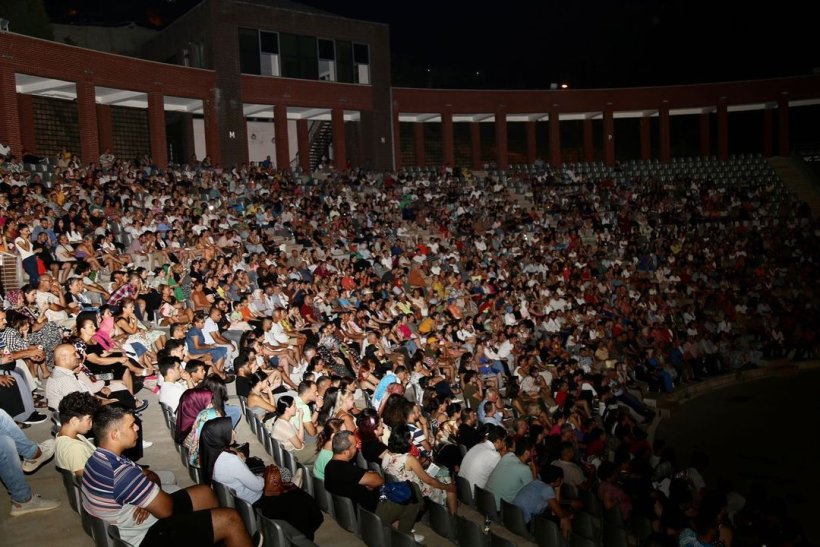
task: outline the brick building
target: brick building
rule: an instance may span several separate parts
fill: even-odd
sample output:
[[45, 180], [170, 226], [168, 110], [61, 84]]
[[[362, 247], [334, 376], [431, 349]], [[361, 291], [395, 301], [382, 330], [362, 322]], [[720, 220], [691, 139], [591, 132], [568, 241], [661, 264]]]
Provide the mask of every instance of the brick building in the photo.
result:
[[[754, 81], [645, 88], [581, 90], [483, 91], [392, 88], [390, 81], [389, 29], [386, 25], [344, 18], [285, 0], [206, 0], [145, 42], [138, 57], [117, 55], [3, 32], [0, 36], [0, 140], [10, 144], [15, 154], [25, 150], [52, 155], [64, 147], [79, 152], [84, 161], [94, 161], [105, 148], [127, 159], [149, 153], [157, 166], [207, 156], [225, 166], [271, 157], [276, 165], [312, 169], [322, 156], [330, 156], [337, 167], [350, 164], [382, 169], [413, 165], [445, 164], [478, 167], [490, 161], [501, 167], [542, 158], [555, 165], [568, 160], [599, 160], [609, 164], [626, 157], [670, 161], [674, 155], [697, 154], [727, 158], [736, 143], [753, 143], [765, 156], [790, 152], [790, 121], [803, 109], [814, 112], [820, 102], [820, 75]], [[731, 133], [736, 121], [743, 121], [743, 134]], [[680, 140], [692, 145], [692, 151], [677, 147]]]

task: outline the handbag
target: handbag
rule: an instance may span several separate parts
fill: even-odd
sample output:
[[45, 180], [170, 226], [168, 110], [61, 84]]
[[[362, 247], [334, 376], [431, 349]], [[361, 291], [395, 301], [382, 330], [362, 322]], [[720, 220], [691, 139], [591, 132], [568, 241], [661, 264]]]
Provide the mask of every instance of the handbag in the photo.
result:
[[384, 500], [403, 505], [413, 504], [418, 502], [415, 491], [411, 482], [406, 480], [404, 481], [386, 483], [381, 487], [380, 494], [380, 500]]

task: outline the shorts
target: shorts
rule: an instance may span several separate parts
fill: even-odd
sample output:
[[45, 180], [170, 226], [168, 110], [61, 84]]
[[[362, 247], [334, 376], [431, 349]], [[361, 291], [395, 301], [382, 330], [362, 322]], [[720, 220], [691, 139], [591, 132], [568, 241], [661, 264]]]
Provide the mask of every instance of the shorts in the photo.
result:
[[159, 520], [149, 529], [140, 546], [151, 547], [176, 547], [180, 545], [191, 546], [212, 546], [214, 542], [214, 535], [212, 519], [210, 510], [193, 511], [192, 502], [186, 490], [180, 490], [171, 494], [173, 501], [173, 513], [170, 517]]

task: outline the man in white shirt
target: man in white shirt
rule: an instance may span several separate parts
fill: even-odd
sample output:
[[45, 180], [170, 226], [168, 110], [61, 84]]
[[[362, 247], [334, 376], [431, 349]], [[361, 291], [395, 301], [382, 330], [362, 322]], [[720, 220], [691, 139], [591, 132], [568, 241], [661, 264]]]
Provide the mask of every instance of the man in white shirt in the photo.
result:
[[159, 367], [160, 373], [163, 377], [163, 381], [160, 387], [159, 398], [159, 402], [165, 404], [175, 413], [182, 395], [186, 390], [194, 387], [194, 382], [189, 375], [180, 368], [180, 360], [172, 356], [168, 356], [160, 360]]
[[209, 314], [202, 329], [204, 340], [206, 344], [215, 344], [226, 348], [227, 354], [225, 364], [226, 371], [233, 371], [233, 362], [238, 353], [236, 346], [232, 341], [226, 338], [220, 333], [218, 323], [222, 317], [222, 311], [216, 306], [212, 306], [209, 311]]
[[459, 476], [467, 480], [470, 484], [471, 491], [477, 485], [483, 489], [486, 485], [487, 481], [501, 458], [502, 453], [505, 449], [506, 430], [500, 427], [489, 425], [485, 441], [471, 448], [464, 457], [459, 472]]

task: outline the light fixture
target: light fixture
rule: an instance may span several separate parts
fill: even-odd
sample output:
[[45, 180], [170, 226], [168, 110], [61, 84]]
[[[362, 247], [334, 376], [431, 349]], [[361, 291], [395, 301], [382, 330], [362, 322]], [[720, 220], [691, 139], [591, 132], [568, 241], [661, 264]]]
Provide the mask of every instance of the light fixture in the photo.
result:
[[561, 89], [567, 89], [569, 87], [568, 84], [564, 83], [561, 84]]

